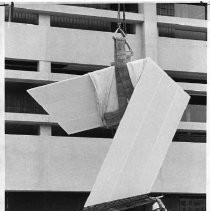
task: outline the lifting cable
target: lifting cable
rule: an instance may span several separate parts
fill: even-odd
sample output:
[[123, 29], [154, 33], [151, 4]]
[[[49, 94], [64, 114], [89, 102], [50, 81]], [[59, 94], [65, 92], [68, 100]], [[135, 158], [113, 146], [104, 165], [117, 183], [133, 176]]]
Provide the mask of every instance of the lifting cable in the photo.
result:
[[[122, 5], [123, 7], [123, 17], [122, 24], [122, 28], [125, 34], [127, 33], [126, 25], [125, 10], [125, 4]], [[118, 24], [118, 28], [121, 28], [121, 20], [120, 16], [121, 6], [119, 3], [118, 5], [118, 11], [117, 16], [118, 22], [117, 26]]]
[[125, 11], [125, 4], [123, 4], [123, 29], [126, 35], [127, 31], [126, 26]]
[[[117, 28], [113, 36], [114, 40], [116, 39], [118, 31], [119, 32], [120, 32], [122, 36], [126, 39], [127, 34], [126, 33], [127, 29], [126, 31], [126, 25], [125, 10], [125, 4], [123, 4], [123, 30], [121, 26], [120, 10], [120, 4], [118, 4], [118, 9], [117, 18], [118, 20], [117, 24]], [[126, 44], [131, 55], [132, 56], [133, 56], [133, 52], [130, 46], [126, 40], [125, 44]]]

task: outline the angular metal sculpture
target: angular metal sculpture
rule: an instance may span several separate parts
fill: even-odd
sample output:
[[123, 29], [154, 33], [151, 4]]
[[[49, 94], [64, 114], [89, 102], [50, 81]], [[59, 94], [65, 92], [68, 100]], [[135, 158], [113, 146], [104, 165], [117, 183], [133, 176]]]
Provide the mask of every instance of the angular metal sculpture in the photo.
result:
[[[127, 64], [132, 82], [135, 88], [109, 150], [87, 201], [85, 207], [90, 207], [108, 202], [142, 196], [151, 192], [151, 189], [160, 169], [170, 144], [178, 126], [180, 120], [189, 100], [189, 95], [176, 83], [157, 65], [149, 58], [133, 62]], [[72, 133], [97, 127], [103, 126], [99, 105], [100, 96], [96, 92], [89, 74], [80, 77], [59, 82], [29, 90], [29, 92], [43, 107], [68, 133]], [[115, 106], [107, 106], [112, 109], [116, 107], [116, 88], [109, 81], [113, 78], [109, 76], [108, 82], [111, 99], [107, 98], [107, 103]], [[113, 74], [114, 68], [110, 67], [99, 71], [103, 74]], [[99, 92], [103, 95], [104, 91]]]

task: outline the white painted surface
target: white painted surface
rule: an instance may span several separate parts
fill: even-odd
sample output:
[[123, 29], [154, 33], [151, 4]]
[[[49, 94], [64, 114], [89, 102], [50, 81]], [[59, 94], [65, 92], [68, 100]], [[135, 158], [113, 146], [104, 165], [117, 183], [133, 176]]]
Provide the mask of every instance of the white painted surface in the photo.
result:
[[[6, 190], [10, 190], [51, 191], [90, 191], [112, 141], [111, 139], [78, 138], [68, 137], [49, 137], [18, 135], [6, 135]], [[206, 144], [200, 143], [183, 143], [173, 142], [170, 147], [159, 173], [157, 179], [152, 188], [152, 192], [185, 193], [205, 193], [206, 187], [205, 180], [206, 170], [205, 162], [206, 148]]]
[[205, 41], [191, 40], [181, 39], [167, 38], [163, 37], [159, 37], [158, 40], [158, 63], [162, 69], [167, 70], [179, 71], [192, 72], [206, 73], [207, 69], [207, 42]]
[[115, 134], [113, 142], [103, 163], [90, 194], [86, 202], [85, 207], [106, 202], [135, 196], [149, 193], [155, 181], [170, 144], [175, 133], [183, 113], [188, 103], [190, 97], [160, 68], [149, 58], [146, 58], [145, 66], [138, 83], [135, 88], [130, 101], [123, 117]]

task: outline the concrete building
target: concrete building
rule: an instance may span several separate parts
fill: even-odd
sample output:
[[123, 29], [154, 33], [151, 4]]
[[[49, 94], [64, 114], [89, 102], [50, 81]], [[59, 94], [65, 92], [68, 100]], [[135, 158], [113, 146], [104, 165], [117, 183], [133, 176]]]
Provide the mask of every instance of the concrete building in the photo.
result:
[[[9, 14], [9, 7], [5, 8], [5, 39], [5, 144], [6, 176], [5, 209], [9, 211], [64, 211], [68, 210], [75, 211], [81, 210], [90, 191], [100, 167], [112, 141], [115, 130], [100, 128], [68, 136], [28, 94], [26, 90], [30, 88], [66, 79], [109, 66], [114, 59], [114, 46], [112, 36], [116, 29], [117, 17], [117, 4], [86, 4], [82, 5], [50, 4], [15, 4], [12, 22], [8, 22]], [[153, 188], [153, 195], [161, 194], [165, 196], [163, 200], [169, 211], [206, 211], [205, 200], [206, 189], [205, 184], [206, 108], [207, 70], [207, 6], [203, 4], [169, 4], [141, 3], [139, 4], [126, 4], [126, 18], [127, 38], [134, 52], [133, 60], [150, 57], [160, 65], [167, 73], [172, 78], [191, 95], [191, 100], [182, 118], [175, 136]], [[146, 206], [137, 210], [150, 210]]]

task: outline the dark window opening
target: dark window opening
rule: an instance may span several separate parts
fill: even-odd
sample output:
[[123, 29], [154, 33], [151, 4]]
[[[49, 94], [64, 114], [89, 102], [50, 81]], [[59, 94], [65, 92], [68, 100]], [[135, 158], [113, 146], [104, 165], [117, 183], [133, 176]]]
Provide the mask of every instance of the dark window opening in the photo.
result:
[[[127, 4], [125, 3], [123, 7], [123, 4], [120, 4], [120, 11], [123, 11], [125, 5], [125, 12], [129, 12], [138, 13], [139, 12], [138, 8], [138, 4]], [[110, 4], [110, 10], [118, 11], [118, 4]]]
[[173, 16], [186, 18], [203, 19], [207, 20], [207, 3], [157, 3], [157, 8], [156, 6], [157, 11], [157, 15], [169, 16]]
[[54, 73], [61, 73], [68, 74], [83, 75], [93, 71], [105, 68], [107, 66], [97, 65], [91, 65], [79, 64], [75, 64], [59, 63], [51, 63], [51, 72]]
[[176, 132], [176, 133], [173, 139], [173, 142], [189, 142], [202, 143], [206, 143], [206, 133], [202, 132], [198, 133], [199, 132]]
[[[29, 211], [27, 210], [34, 211], [64, 211], [68, 210], [75, 211], [82, 211], [85, 203], [89, 195], [89, 192], [44, 192], [38, 191], [34, 192], [30, 191], [6, 191], [5, 196], [5, 205], [6, 211]], [[166, 207], [168, 211], [185, 211], [189, 210], [196, 211], [206, 211], [206, 194], [179, 194], [157, 193], [153, 193], [150, 195], [155, 196], [163, 195], [165, 196], [161, 199]], [[134, 211], [141, 210], [139, 211], [147, 210], [151, 210], [152, 204], [147, 205], [149, 209], [142, 209], [142, 206], [137, 208], [129, 209], [130, 211]]]
[[5, 126], [5, 134], [9, 134], [24, 135], [39, 135], [39, 125], [35, 125], [21, 124], [10, 123], [6, 123]]
[[207, 80], [193, 79], [179, 78], [173, 77], [173, 80], [177, 82], [193, 83], [207, 84]]
[[38, 71], [38, 61], [25, 60], [11, 59], [7, 59], [6, 57], [5, 62], [5, 69], [13, 70], [30, 71]]
[[116, 130], [114, 129], [98, 128], [93, 129], [84, 131], [77, 133], [69, 135], [58, 125], [53, 125], [52, 128], [52, 136], [61, 136], [78, 137], [84, 137], [101, 138], [113, 138], [115, 134]]
[[192, 96], [191, 97], [189, 103], [189, 104], [194, 105], [206, 105], [207, 103], [207, 97], [205, 96], [194, 95]]
[[65, 211], [69, 210], [74, 211], [82, 211], [85, 203], [89, 194], [89, 192], [44, 192], [38, 191], [34, 192], [30, 191], [17, 191], [13, 192], [8, 190], [5, 194], [5, 210], [8, 211]]
[[[117, 28], [117, 23], [98, 19], [94, 19], [81, 17], [76, 17], [58, 16], [52, 15], [50, 19], [50, 25], [53, 27], [67, 28], [78, 29], [87, 30], [100, 31], [111, 32], [115, 32]], [[135, 34], [135, 24], [128, 24], [127, 22], [126, 27], [126, 32], [129, 34]]]
[[157, 8], [156, 6], [157, 11], [157, 15], [172, 16], [176, 15], [175, 14], [174, 8], [174, 4], [172, 3], [157, 3]]
[[28, 94], [27, 90], [34, 87], [38, 86], [40, 86], [36, 84], [24, 83], [16, 83], [6, 82], [5, 87], [5, 110], [6, 112], [23, 113], [45, 114], [47, 114], [45, 110]]
[[[12, 17], [10, 18], [12, 18], [12, 22], [20, 23], [24, 23], [29, 24], [38, 25], [39, 21], [38, 18], [38, 14], [30, 12], [27, 10], [20, 9], [18, 8], [14, 8]], [[5, 21], [8, 22], [9, 20], [10, 7], [5, 7]]]
[[182, 29], [176, 27], [175, 25], [169, 24], [167, 26], [165, 25], [158, 24], [158, 32], [160, 37], [167, 37], [174, 38], [185, 39], [198, 40], [207, 41], [207, 32], [194, 27], [190, 27], [192, 28], [190, 29], [185, 28], [187, 29], [182, 28]]
[[186, 122], [198, 122], [205, 123], [206, 121], [207, 116], [206, 114], [207, 110], [206, 101], [206, 96], [202, 95], [191, 95], [191, 97], [188, 105], [182, 117], [181, 121]]
[[[63, 4], [67, 6], [72, 6], [87, 7], [91, 8], [107, 10], [118, 11], [118, 4]], [[125, 11], [128, 12], [138, 13], [138, 4], [134, 4], [134, 3], [132, 4], [126, 3], [124, 4], [125, 6]], [[120, 4], [120, 10], [123, 11], [123, 4]]]
[[207, 84], [207, 75], [205, 74], [185, 72], [181, 71], [183, 72], [169, 70], [165, 70], [165, 71], [174, 81], [179, 82], [194, 83]]

